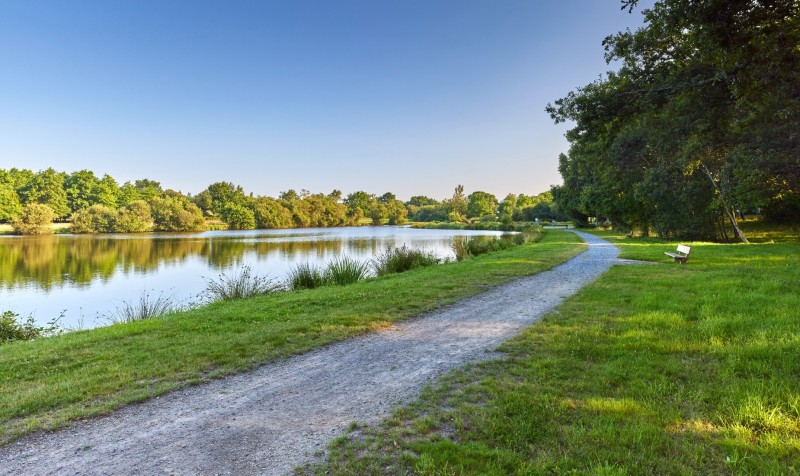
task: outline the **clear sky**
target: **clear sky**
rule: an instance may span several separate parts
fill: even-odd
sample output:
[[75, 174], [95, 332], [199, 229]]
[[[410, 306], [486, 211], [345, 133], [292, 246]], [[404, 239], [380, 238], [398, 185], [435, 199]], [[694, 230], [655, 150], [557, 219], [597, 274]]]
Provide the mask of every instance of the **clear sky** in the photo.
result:
[[555, 126], [543, 109], [549, 103], [611, 69], [603, 62], [603, 37], [641, 23], [641, 11], [621, 11], [619, 0], [287, 0], [219, 1], [107, 0], [0, 0], [0, 168], [56, 169], [69, 172], [86, 168], [121, 181], [150, 177], [164, 186], [195, 194], [214, 181], [231, 181], [258, 195], [275, 195], [290, 188], [319, 192], [364, 190], [371, 193], [395, 192], [402, 200], [418, 194], [444, 199], [460, 182], [468, 193], [480, 189], [502, 197], [509, 193], [537, 194], [560, 182], [556, 156], [567, 149], [564, 125]]

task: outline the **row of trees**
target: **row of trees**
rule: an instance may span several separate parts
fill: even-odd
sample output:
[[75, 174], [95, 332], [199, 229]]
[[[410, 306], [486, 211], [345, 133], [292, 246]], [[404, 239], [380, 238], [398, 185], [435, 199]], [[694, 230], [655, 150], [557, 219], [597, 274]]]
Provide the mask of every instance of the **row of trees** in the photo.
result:
[[[555, 122], [574, 121], [576, 126], [566, 134], [570, 144], [569, 155], [561, 155], [559, 168], [565, 182], [552, 190], [556, 203], [578, 222], [590, 216], [610, 218], [617, 226], [653, 232], [664, 238], [730, 239], [732, 235], [746, 242], [736, 222], [742, 213], [762, 212], [765, 218], [778, 222], [800, 222], [800, 3], [794, 0], [659, 0], [645, 13], [645, 26], [605, 38], [606, 61], [621, 64], [619, 69], [546, 107]], [[634, 9], [638, 0], [622, 0], [623, 8]]]
[[159, 182], [147, 179], [120, 184], [109, 175], [99, 178], [91, 171], [83, 170], [69, 174], [49, 169], [37, 172], [24, 169], [0, 170], [0, 221], [11, 221], [19, 232], [28, 234], [49, 232], [49, 222], [69, 219], [75, 233], [162, 231], [194, 231], [206, 229], [206, 222], [218, 220], [225, 223], [231, 229], [355, 226], [365, 218], [374, 224], [404, 225], [409, 219], [417, 221], [446, 221], [464, 223], [475, 221], [532, 221], [536, 218], [550, 219], [558, 216], [549, 192], [534, 196], [510, 194], [500, 202], [493, 194], [479, 191], [466, 196], [462, 185], [457, 186], [452, 196], [441, 201], [423, 196], [412, 197], [408, 202], [401, 201], [392, 193], [377, 195], [358, 190], [344, 197], [339, 189], [327, 194], [290, 190], [280, 193], [278, 198], [246, 194], [242, 187], [229, 182], [215, 182], [195, 196], [163, 188]]

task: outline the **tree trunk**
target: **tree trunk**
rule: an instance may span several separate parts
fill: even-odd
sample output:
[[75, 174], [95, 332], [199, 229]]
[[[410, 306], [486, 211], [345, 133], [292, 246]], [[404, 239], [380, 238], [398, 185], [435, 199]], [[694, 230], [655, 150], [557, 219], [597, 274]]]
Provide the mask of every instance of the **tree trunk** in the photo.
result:
[[730, 207], [724, 194], [714, 178], [712, 172], [703, 164], [701, 164], [701, 168], [708, 177], [716, 191], [718, 192], [722, 201], [723, 207], [731, 223], [734, 234], [744, 243], [749, 243], [741, 229], [738, 226], [735, 213], [732, 213], [732, 207]]

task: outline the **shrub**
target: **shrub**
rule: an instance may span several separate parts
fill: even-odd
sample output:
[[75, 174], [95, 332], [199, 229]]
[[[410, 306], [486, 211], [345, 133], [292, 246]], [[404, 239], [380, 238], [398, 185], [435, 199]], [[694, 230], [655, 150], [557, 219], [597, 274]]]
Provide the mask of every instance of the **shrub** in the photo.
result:
[[335, 285], [344, 285], [351, 284], [364, 279], [369, 276], [370, 265], [368, 261], [359, 261], [347, 256], [340, 256], [327, 263], [324, 274], [326, 284]]
[[11, 311], [5, 311], [0, 317], [0, 344], [13, 341], [22, 340], [32, 340], [41, 337], [59, 332], [60, 330], [57, 324], [58, 318], [53, 320], [45, 326], [36, 326], [32, 315], [23, 321], [19, 321], [19, 315]]
[[392, 273], [399, 273], [419, 267], [429, 266], [439, 264], [442, 260], [438, 258], [432, 253], [421, 250], [408, 248], [404, 245], [400, 248], [389, 248], [384, 252], [377, 255], [372, 261], [372, 266], [377, 276], [382, 276]]
[[125, 207], [119, 209], [115, 231], [128, 233], [149, 231], [152, 225], [153, 220], [150, 207], [144, 200], [135, 200]]
[[108, 233], [116, 231], [117, 224], [118, 212], [110, 208], [103, 205], [96, 204], [87, 208], [74, 212], [71, 218], [72, 225], [71, 230], [74, 233]]
[[55, 214], [49, 206], [37, 203], [29, 203], [23, 209], [19, 217], [12, 221], [12, 226], [17, 233], [24, 235], [33, 235], [48, 234], [52, 233], [52, 229], [50, 225], [55, 218]]
[[153, 198], [150, 203], [153, 220], [158, 231], [200, 231], [205, 229], [205, 221], [202, 211], [194, 204], [184, 197], [176, 197], [166, 196]]
[[323, 271], [318, 267], [309, 263], [300, 263], [289, 271], [287, 281], [287, 287], [292, 290], [311, 289], [326, 285], [326, 278]]
[[206, 297], [209, 301], [227, 301], [247, 298], [265, 294], [269, 294], [283, 290], [283, 286], [270, 278], [252, 274], [250, 266], [243, 266], [239, 271], [230, 275], [220, 274], [217, 280], [211, 279], [207, 280], [207, 284], [204, 293]]

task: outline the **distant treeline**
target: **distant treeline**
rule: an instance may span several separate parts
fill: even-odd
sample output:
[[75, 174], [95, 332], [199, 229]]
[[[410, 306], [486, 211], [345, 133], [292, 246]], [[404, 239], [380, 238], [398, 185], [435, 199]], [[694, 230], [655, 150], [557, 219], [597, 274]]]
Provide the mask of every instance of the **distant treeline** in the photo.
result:
[[[574, 121], [575, 125], [566, 135], [570, 143], [569, 155], [561, 155], [559, 168], [565, 182], [552, 190], [556, 202], [576, 221], [585, 223], [588, 217], [607, 217], [615, 226], [657, 234], [664, 238], [715, 239], [745, 238], [736, 223], [741, 214], [761, 213], [767, 221], [800, 224], [800, 2], [795, 0], [757, 1], [710, 0], [706, 1], [660, 0], [644, 12], [645, 24], [641, 29], [609, 35], [604, 42], [606, 60], [620, 68], [558, 100], [546, 109], [556, 122]], [[638, 0], [622, 0], [625, 7], [634, 8]]]
[[72, 221], [72, 233], [92, 233], [162, 231], [198, 231], [206, 229], [209, 223], [221, 222], [229, 229], [258, 229], [308, 227], [330, 227], [356, 225], [366, 218], [374, 224], [404, 225], [408, 220], [465, 223], [474, 221], [507, 223], [560, 217], [549, 192], [534, 196], [510, 194], [501, 201], [491, 194], [479, 191], [466, 196], [462, 186], [457, 186], [452, 197], [440, 201], [424, 196], [414, 196], [407, 202], [400, 201], [390, 192], [379, 196], [359, 190], [344, 197], [341, 191], [335, 190], [328, 194], [290, 190], [280, 193], [278, 198], [248, 194], [239, 186], [229, 182], [216, 182], [194, 196], [169, 189], [164, 190], [159, 182], [146, 179], [120, 184], [107, 174], [99, 178], [91, 171], [83, 170], [68, 174], [51, 168], [37, 172], [25, 169], [0, 169], [0, 222], [11, 222], [17, 232], [24, 234], [47, 234], [53, 221]]

